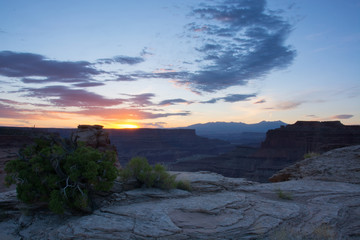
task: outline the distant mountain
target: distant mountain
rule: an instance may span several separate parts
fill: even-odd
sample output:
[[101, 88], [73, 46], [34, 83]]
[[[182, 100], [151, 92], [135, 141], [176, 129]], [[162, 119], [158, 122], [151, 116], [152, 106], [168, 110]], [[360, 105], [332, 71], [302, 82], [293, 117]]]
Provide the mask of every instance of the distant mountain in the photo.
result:
[[258, 147], [265, 138], [266, 132], [271, 129], [275, 129], [288, 124], [281, 121], [263, 121], [258, 123], [252, 124], [248, 124], [240, 122], [212, 122], [201, 124], [196, 124], [185, 127], [182, 128], [187, 129], [195, 129], [197, 135], [210, 138], [214, 138], [228, 141], [234, 144], [244, 145]]

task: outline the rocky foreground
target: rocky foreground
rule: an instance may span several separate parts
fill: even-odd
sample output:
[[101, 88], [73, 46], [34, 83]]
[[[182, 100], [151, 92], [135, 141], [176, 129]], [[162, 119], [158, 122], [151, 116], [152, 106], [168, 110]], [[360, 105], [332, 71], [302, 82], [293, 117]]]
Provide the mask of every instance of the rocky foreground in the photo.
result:
[[[113, 193], [101, 200], [104, 206], [88, 216], [57, 216], [44, 210], [30, 210], [17, 202], [14, 190], [0, 194], [0, 239], [360, 239], [360, 184], [360, 145], [330, 151], [322, 156], [307, 161], [294, 168], [301, 170], [288, 177], [289, 181], [262, 184], [237, 178], [227, 178], [217, 174], [208, 172], [174, 172], [178, 179], [188, 179], [194, 188], [192, 192], [178, 190], [164, 191], [157, 189], [134, 189], [125, 192], [118, 183]], [[344, 173], [348, 172], [347, 165], [352, 179], [357, 179], [351, 183]], [[342, 171], [337, 170], [342, 164]]]

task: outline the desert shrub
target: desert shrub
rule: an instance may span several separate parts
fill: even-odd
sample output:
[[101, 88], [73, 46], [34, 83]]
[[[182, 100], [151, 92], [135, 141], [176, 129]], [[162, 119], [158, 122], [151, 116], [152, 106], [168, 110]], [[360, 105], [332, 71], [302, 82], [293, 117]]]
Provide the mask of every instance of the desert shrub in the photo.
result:
[[304, 159], [306, 159], [318, 156], [321, 154], [314, 152], [309, 152], [305, 154], [304, 155]]
[[279, 198], [281, 199], [288, 200], [292, 200], [293, 198], [291, 194], [287, 192], [282, 191], [281, 189], [277, 189], [276, 192]]
[[148, 162], [146, 158], [142, 157], [133, 157], [129, 162], [124, 169], [121, 170], [120, 175], [124, 181], [129, 180], [127, 179], [133, 178], [137, 180], [142, 185], [149, 188], [153, 187], [163, 189], [172, 189], [178, 187], [178, 182], [175, 181], [176, 177], [175, 175], [172, 175], [167, 172], [165, 166], [158, 164], [154, 165], [156, 166], [151, 166]]
[[16, 189], [18, 199], [28, 204], [40, 202], [47, 203], [49, 209], [56, 213], [62, 214], [65, 209], [71, 209], [89, 212], [93, 210], [91, 199], [91, 194], [96, 191], [109, 191], [118, 173], [114, 165], [116, 158], [114, 152], [108, 152], [104, 153], [80, 143], [73, 142], [69, 140], [51, 137], [45, 137], [35, 140], [35, 143], [19, 151], [19, 157], [15, 160], [9, 161], [4, 168], [7, 173], [5, 181], [8, 186], [12, 184], [18, 184]]
[[189, 181], [185, 180], [180, 180], [176, 182], [178, 183], [177, 184], [176, 188], [187, 191], [192, 191], [192, 187]]

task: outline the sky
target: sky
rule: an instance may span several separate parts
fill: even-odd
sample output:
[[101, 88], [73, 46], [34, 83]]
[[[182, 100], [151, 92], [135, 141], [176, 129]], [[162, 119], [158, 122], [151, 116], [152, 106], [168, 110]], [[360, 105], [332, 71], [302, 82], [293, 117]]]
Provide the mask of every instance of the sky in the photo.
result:
[[99, 124], [108, 128], [141, 127], [171, 128], [216, 121], [253, 123], [280, 120], [290, 124], [299, 120], [310, 121], [333, 121], [338, 120], [347, 125], [360, 123], [360, 0], [206, 0], [202, 1], [186, 0], [104, 0], [51, 1], [45, 0], [0, 0], [0, 126], [45, 127], [74, 128], [81, 124]]

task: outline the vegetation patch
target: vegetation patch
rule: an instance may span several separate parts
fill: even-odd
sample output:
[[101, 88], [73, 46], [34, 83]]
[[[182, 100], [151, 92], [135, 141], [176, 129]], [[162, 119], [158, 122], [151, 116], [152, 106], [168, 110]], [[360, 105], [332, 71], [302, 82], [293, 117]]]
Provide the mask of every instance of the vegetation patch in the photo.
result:
[[288, 200], [292, 200], [293, 198], [291, 194], [292, 193], [285, 192], [280, 189], [277, 189], [276, 192], [279, 198], [281, 199]]
[[304, 159], [306, 159], [315, 157], [320, 156], [320, 154], [315, 152], [309, 152], [305, 154], [304, 155]]
[[153, 188], [158, 188], [167, 190], [177, 188], [189, 191], [191, 190], [191, 184], [187, 181], [176, 181], [176, 176], [169, 174], [166, 170], [165, 166], [158, 164], [154, 165], [156, 166], [151, 166], [148, 162], [146, 158], [142, 157], [133, 157], [129, 162], [124, 169], [121, 170], [120, 175], [125, 182], [129, 179], [136, 179], [142, 186], [150, 188], [155, 187]]
[[114, 165], [116, 158], [115, 152], [108, 152], [104, 153], [80, 143], [74, 142], [67, 139], [63, 139], [52, 137], [43, 137], [34, 141], [35, 143], [19, 151], [19, 157], [15, 160], [9, 161], [4, 168], [7, 173], [5, 181], [7, 185], [16, 184], [17, 197], [22, 201], [29, 204], [42, 202], [46, 203], [50, 210], [61, 215], [66, 209], [75, 210], [79, 210], [83, 212], [93, 212], [93, 206], [91, 197], [94, 192], [99, 191], [106, 191], [110, 190], [117, 175], [118, 171]]

